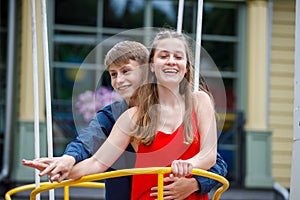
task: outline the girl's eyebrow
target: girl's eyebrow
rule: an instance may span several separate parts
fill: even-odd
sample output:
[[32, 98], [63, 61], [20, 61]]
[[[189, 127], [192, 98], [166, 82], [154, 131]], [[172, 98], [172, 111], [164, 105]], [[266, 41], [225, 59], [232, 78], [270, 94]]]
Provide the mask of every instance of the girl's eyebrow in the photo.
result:
[[158, 52], [161, 53], [179, 53], [184, 54], [184, 51], [174, 50], [176, 51], [171, 51], [164, 49], [158, 49]]

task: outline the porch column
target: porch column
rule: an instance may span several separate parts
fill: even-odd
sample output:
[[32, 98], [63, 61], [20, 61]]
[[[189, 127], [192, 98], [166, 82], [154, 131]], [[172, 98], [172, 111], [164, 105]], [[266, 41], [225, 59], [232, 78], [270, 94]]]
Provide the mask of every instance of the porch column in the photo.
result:
[[246, 152], [245, 187], [272, 187], [273, 183], [272, 177], [271, 158], [271, 133], [268, 129], [268, 75], [268, 25], [268, 0], [248, 0], [248, 78], [246, 124]]
[[[34, 181], [34, 169], [27, 167], [21, 165], [21, 159], [25, 158], [28, 159], [34, 159], [34, 110], [33, 87], [32, 40], [32, 29], [30, 1], [22, 1], [21, 8], [22, 9], [21, 24], [22, 33], [21, 37], [20, 58], [19, 87], [20, 91], [19, 102], [19, 106], [18, 127], [14, 134], [13, 164], [11, 178], [17, 181]], [[42, 17], [41, 14], [41, 8], [40, 1], [36, 1], [37, 29], [37, 41], [39, 84], [39, 99], [40, 133], [40, 156], [46, 156], [46, 137], [45, 120], [44, 85], [43, 76], [44, 72], [43, 70], [42, 37], [41, 33], [42, 29], [41, 22]]]

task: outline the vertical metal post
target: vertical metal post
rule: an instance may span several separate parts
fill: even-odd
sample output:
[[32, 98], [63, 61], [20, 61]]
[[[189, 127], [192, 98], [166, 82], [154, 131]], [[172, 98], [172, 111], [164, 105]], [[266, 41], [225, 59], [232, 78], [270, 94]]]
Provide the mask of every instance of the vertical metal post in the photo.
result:
[[195, 58], [195, 65], [194, 82], [194, 91], [198, 91], [199, 83], [200, 63], [201, 47], [201, 43], [202, 25], [203, 5], [203, 0], [198, 0], [197, 17], [197, 24], [196, 37], [196, 41]]
[[[41, 0], [42, 23], [43, 46], [44, 66], [44, 75], [45, 85], [46, 105], [46, 119], [47, 137], [48, 157], [53, 157], [53, 145], [52, 126], [52, 118], [51, 101], [51, 97], [50, 76], [49, 61], [48, 42], [48, 38], [47, 19], [46, 4], [45, 0]], [[49, 193], [49, 199], [53, 200], [54, 198], [54, 190], [50, 190]]]
[[161, 170], [157, 175], [158, 177], [158, 200], [163, 200], [163, 190], [164, 182], [163, 184], [164, 172], [163, 174]]
[[42, 9], [42, 19], [43, 39], [43, 45], [44, 65], [45, 86], [46, 104], [46, 110], [47, 130], [48, 150], [48, 157], [53, 157], [53, 148], [52, 129], [52, 120], [51, 101], [51, 96], [50, 79], [49, 60], [48, 45], [47, 22], [46, 5], [45, 0], [42, 0], [42, 5], [41, 3]]
[[177, 32], [180, 33], [182, 32], [183, 14], [184, 6], [184, 0], [179, 0], [178, 10], [177, 23]]
[[[37, 52], [37, 44], [36, 23], [36, 19], [35, 4], [35, 0], [31, 0], [31, 8], [32, 28], [32, 51], [33, 71], [33, 79], [34, 99], [34, 130], [35, 150], [35, 158], [39, 158], [40, 156], [40, 152], [39, 145], [40, 147], [39, 126], [39, 107], [38, 80], [38, 73]], [[36, 187], [40, 187], [40, 178], [38, 174], [39, 172], [36, 168], [35, 173], [35, 179]], [[39, 200], [41, 195], [37, 195], [37, 199]]]
[[294, 74], [294, 112], [293, 141], [292, 164], [291, 180], [291, 184], [290, 189], [291, 189], [290, 198], [291, 200], [296, 199], [300, 199], [300, 192], [299, 188], [300, 182], [300, 171], [299, 173], [300, 165], [300, 159], [299, 155], [300, 149], [300, 34], [300, 0], [296, 0], [295, 29], [295, 49]]
[[0, 175], [0, 181], [8, 176], [10, 167], [9, 166], [10, 155], [11, 153], [10, 148], [12, 125], [12, 112], [13, 104], [10, 102], [13, 102], [13, 88], [14, 80], [13, 82], [14, 66], [14, 49], [15, 43], [14, 45], [15, 35], [15, 0], [10, 0], [9, 2], [8, 15], [9, 15], [8, 20], [8, 31], [7, 38], [8, 36], [7, 47], [7, 51], [8, 49], [7, 56], [7, 77], [6, 83], [7, 81], [6, 95], [6, 99], [5, 120], [6, 118], [5, 125], [4, 143], [3, 154], [3, 160], [2, 169]]

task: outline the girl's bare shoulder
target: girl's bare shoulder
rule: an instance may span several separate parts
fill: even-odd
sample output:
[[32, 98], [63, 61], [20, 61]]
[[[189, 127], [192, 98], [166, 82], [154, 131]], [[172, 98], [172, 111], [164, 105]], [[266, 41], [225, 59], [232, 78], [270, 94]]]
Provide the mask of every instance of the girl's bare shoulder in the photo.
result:
[[206, 92], [202, 91], [197, 91], [193, 93], [193, 99], [195, 104], [198, 105], [213, 105], [212, 99], [210, 95]]
[[135, 113], [137, 112], [137, 107], [132, 107], [125, 111], [118, 119], [115, 125], [116, 126], [121, 130], [131, 136], [134, 134], [135, 127], [136, 121]]
[[137, 107], [132, 107], [128, 109], [120, 116], [121, 117], [117, 120], [119, 121], [121, 120], [126, 121], [131, 120], [135, 118], [135, 114], [137, 113]]
[[129, 116], [132, 118], [134, 117], [137, 112], [138, 108], [139, 107], [135, 106], [130, 108], [126, 111], [128, 115]]

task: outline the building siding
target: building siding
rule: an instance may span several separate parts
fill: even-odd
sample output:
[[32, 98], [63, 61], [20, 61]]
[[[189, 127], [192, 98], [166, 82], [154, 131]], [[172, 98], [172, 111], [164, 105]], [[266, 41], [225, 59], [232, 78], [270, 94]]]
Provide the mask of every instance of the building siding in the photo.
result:
[[270, 111], [269, 126], [273, 133], [272, 152], [272, 170], [274, 181], [278, 182], [286, 188], [290, 188], [291, 162], [292, 157], [293, 119], [294, 71], [294, 49], [295, 15], [295, 0], [273, 0], [272, 37], [271, 59], [270, 72]]

